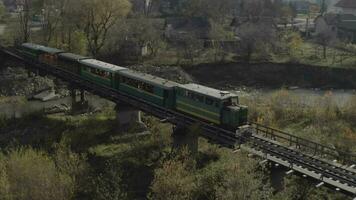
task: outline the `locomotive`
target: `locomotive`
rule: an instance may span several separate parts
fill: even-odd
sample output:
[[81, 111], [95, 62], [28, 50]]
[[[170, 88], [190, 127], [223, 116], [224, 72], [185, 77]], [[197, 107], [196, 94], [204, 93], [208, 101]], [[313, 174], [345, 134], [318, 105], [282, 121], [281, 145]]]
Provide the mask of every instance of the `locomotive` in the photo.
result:
[[239, 99], [237, 95], [226, 91], [222, 91], [201, 85], [192, 83], [186, 84], [180, 84], [172, 81], [148, 74], [135, 71], [119, 66], [100, 61], [92, 58], [71, 53], [58, 49], [31, 43], [24, 43], [17, 49], [23, 56], [35, 62], [47, 64], [58, 68], [69, 73], [73, 73], [85, 80], [90, 81], [101, 86], [110, 88], [125, 94], [138, 98], [150, 103], [169, 109], [177, 111], [230, 130], [236, 130], [247, 125], [247, 115], [248, 111], [247, 107], [239, 104]]

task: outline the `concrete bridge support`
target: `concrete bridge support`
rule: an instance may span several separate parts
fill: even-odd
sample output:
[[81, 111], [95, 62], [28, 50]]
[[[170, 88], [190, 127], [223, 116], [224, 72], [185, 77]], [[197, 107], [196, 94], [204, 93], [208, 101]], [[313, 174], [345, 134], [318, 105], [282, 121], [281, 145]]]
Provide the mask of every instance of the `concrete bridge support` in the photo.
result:
[[286, 171], [281, 167], [275, 164], [271, 163], [270, 170], [270, 179], [272, 188], [276, 191], [282, 191], [284, 188], [284, 179], [286, 175]]
[[80, 113], [88, 111], [89, 105], [87, 99], [86, 101], [85, 92], [84, 90], [80, 90], [80, 98], [78, 102], [77, 99], [77, 90], [75, 88], [71, 88], [70, 90], [71, 96], [71, 106], [72, 110], [71, 111], [73, 114], [78, 113]]
[[196, 126], [190, 127], [180, 126], [177, 126], [173, 127], [173, 135], [172, 133], [173, 141], [173, 151], [180, 151], [186, 148], [189, 152], [191, 156], [196, 157], [198, 153], [198, 145], [199, 127], [194, 127]]
[[146, 125], [142, 122], [141, 117], [141, 111], [137, 110], [137, 108], [132, 107], [132, 106], [125, 103], [117, 103], [116, 108], [115, 106], [117, 125], [118, 125], [117, 130], [124, 132], [134, 132], [136, 133], [148, 131]]

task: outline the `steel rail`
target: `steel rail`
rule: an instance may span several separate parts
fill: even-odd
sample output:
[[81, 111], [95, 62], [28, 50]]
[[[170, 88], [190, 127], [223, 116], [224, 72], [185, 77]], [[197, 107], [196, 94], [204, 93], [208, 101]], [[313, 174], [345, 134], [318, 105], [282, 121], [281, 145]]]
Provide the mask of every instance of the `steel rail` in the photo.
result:
[[317, 159], [295, 151], [268, 141], [262, 139], [254, 136], [251, 137], [255, 137], [251, 141], [258, 144], [258, 148], [264, 147], [262, 151], [269, 153], [290, 162], [290, 163], [299, 165], [312, 171], [316, 172], [320, 174], [324, 177], [335, 179], [340, 181], [340, 182], [356, 188], [356, 173], [348, 170], [343, 169]]

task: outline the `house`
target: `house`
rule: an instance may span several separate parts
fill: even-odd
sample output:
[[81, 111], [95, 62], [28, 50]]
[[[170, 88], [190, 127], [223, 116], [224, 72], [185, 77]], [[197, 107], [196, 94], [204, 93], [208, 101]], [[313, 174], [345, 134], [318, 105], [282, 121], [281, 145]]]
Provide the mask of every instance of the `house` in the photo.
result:
[[332, 38], [336, 39], [337, 37], [337, 31], [338, 19], [337, 14], [329, 13], [322, 16], [318, 16], [315, 20], [315, 34], [318, 35], [326, 32], [330, 34], [331, 34]]
[[332, 38], [337, 38], [344, 41], [355, 42], [356, 42], [356, 16], [351, 14], [337, 14], [329, 13], [322, 16], [320, 16], [316, 18], [315, 23], [315, 31], [316, 35], [327, 32], [328, 34], [332, 36]]
[[339, 7], [336, 7], [336, 4], [341, 0], [325, 0], [325, 4], [327, 5], [327, 13], [339, 13], [340, 9]]
[[339, 8], [338, 9], [338, 13], [341, 14], [345, 14], [356, 15], [356, 0], [340, 0], [339, 2], [335, 4], [335, 7]]

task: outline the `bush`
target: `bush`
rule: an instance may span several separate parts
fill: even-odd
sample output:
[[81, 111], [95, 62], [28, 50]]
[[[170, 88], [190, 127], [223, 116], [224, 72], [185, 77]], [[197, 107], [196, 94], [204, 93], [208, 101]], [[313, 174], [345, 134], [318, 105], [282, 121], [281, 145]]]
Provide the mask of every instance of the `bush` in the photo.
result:
[[344, 120], [351, 124], [352, 126], [356, 126], [356, 95], [353, 95], [353, 97], [351, 97], [349, 101], [343, 110], [343, 112]]
[[93, 192], [90, 196], [96, 200], [119, 200], [117, 199], [123, 200], [128, 199], [127, 189], [122, 180], [123, 175], [121, 168], [120, 160], [112, 159], [105, 162], [105, 166], [103, 168], [100, 172], [96, 172], [93, 178], [92, 177], [91, 185]]
[[[38, 151], [31, 148], [19, 148], [10, 150], [5, 154], [0, 154], [0, 196], [3, 199], [20, 199], [63, 200], [73, 199], [76, 191], [76, 175], [58, 166], [54, 159], [42, 151]], [[65, 160], [70, 160], [70, 158], [66, 158]], [[77, 169], [71, 171], [78, 171], [78, 167]], [[74, 158], [75, 154], [71, 154]]]
[[193, 199], [194, 189], [194, 177], [190, 171], [190, 170], [186, 168], [184, 163], [178, 160], [169, 160], [163, 164], [161, 169], [156, 170], [154, 180], [151, 186], [151, 190], [150, 199], [159, 200], [164, 200], [168, 199], [173, 200], [185, 199], [190, 200], [188, 199]]

